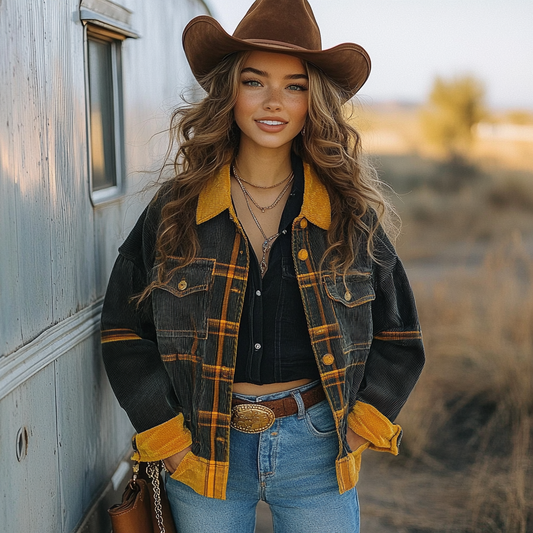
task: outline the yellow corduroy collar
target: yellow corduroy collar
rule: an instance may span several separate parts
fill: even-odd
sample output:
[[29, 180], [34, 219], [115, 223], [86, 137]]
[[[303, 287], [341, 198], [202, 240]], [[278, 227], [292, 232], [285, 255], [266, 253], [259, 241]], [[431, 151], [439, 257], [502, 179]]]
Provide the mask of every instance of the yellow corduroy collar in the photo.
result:
[[[199, 225], [211, 219], [227, 209], [235, 216], [231, 196], [230, 166], [226, 165], [214, 178], [209, 181], [199, 195], [196, 217], [196, 223]], [[302, 207], [299, 218], [304, 217], [313, 224], [325, 230], [329, 229], [331, 221], [331, 208], [328, 194], [326, 188], [312, 170], [309, 165], [304, 163], [304, 195]]]

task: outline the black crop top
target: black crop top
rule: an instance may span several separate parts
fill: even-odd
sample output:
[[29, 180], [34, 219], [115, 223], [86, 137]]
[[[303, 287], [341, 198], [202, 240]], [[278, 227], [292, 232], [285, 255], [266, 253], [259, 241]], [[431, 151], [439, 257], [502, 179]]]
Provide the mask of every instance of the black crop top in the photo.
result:
[[294, 173], [294, 180], [292, 189], [281, 217], [280, 228], [281, 235], [275, 241], [270, 253], [268, 270], [261, 279], [259, 264], [252, 247], [250, 246], [250, 267], [238, 339], [236, 370], [234, 381], [262, 384], [285, 382], [307, 378], [314, 380], [320, 378], [311, 344], [291, 253], [291, 238], [292, 222], [299, 214], [303, 203], [304, 177], [302, 161], [296, 156], [292, 155], [292, 166]]

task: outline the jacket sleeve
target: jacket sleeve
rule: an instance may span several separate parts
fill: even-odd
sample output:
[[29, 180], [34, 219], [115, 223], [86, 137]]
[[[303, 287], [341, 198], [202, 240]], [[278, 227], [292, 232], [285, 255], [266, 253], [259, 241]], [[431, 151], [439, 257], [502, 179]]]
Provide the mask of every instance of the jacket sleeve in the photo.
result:
[[102, 350], [105, 367], [112, 387], [120, 404], [125, 410], [138, 433], [134, 440], [134, 460], [151, 461], [162, 459], [181, 451], [191, 444], [191, 434], [185, 425], [168, 374], [160, 357], [149, 301], [138, 306], [130, 298], [141, 293], [147, 284], [147, 273], [142, 260], [143, 250], [143, 228], [145, 224], [145, 212], [120, 250], [110, 278], [104, 301], [101, 320]]
[[402, 264], [390, 242], [383, 231], [378, 231], [375, 243], [374, 286], [376, 295], [372, 309], [373, 331], [373, 339], [365, 368], [364, 378], [357, 395], [357, 402], [348, 417], [348, 425], [356, 433], [370, 441], [370, 448], [380, 451], [387, 451], [397, 455], [402, 433], [401, 428], [393, 422], [403, 406], [417, 381], [424, 365], [425, 358], [421, 332], [413, 294]]

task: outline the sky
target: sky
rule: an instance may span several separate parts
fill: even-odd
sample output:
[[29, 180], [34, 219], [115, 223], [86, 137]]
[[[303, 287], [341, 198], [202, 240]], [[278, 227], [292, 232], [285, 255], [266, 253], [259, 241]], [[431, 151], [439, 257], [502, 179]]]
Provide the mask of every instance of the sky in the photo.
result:
[[[393, 101], [420, 103], [427, 99], [436, 75], [448, 79], [466, 74], [473, 75], [485, 85], [487, 104], [494, 109], [533, 109], [533, 0], [309, 0], [321, 30], [323, 48], [329, 48], [343, 42], [354, 42], [364, 47], [370, 55], [372, 62], [372, 71], [369, 79], [359, 93], [360, 100], [368, 104]], [[206, 0], [214, 16], [230, 35], [254, 0]]]

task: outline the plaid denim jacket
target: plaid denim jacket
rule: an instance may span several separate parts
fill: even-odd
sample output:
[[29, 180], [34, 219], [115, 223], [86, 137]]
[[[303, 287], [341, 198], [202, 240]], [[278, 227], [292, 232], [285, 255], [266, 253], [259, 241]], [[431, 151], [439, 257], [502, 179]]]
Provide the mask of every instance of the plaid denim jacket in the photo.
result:
[[[167, 287], [154, 290], [148, 305], [137, 309], [130, 296], [140, 293], [152, 279], [155, 238], [159, 222], [160, 203], [155, 202], [147, 208], [122, 246], [110, 279], [102, 314], [102, 338], [105, 366], [115, 394], [138, 432], [134, 440], [134, 458], [143, 461], [160, 460], [193, 445], [172, 476], [206, 496], [224, 500], [229, 466], [230, 412], [238, 333], [250, 258], [245, 236], [232, 206], [229, 165], [210, 181], [199, 197], [196, 220], [201, 252], [192, 263], [177, 270]], [[326, 247], [326, 232], [332, 218], [327, 190], [308, 165], [304, 165], [305, 186], [302, 210], [293, 222], [292, 239], [293, 257], [311, 340], [323, 387], [336, 421], [339, 445], [336, 467], [339, 490], [342, 494], [357, 484], [361, 452], [368, 447], [397, 454], [402, 429], [393, 422], [416, 382], [424, 364], [424, 352], [414, 299], [402, 265], [389, 241], [381, 232], [376, 239], [375, 251], [379, 262], [371, 261], [362, 247], [353, 274], [343, 278], [325, 270], [319, 275], [318, 264]], [[351, 452], [346, 440], [347, 425], [370, 442]], [[180, 257], [172, 257], [170, 266], [180, 266]]]

